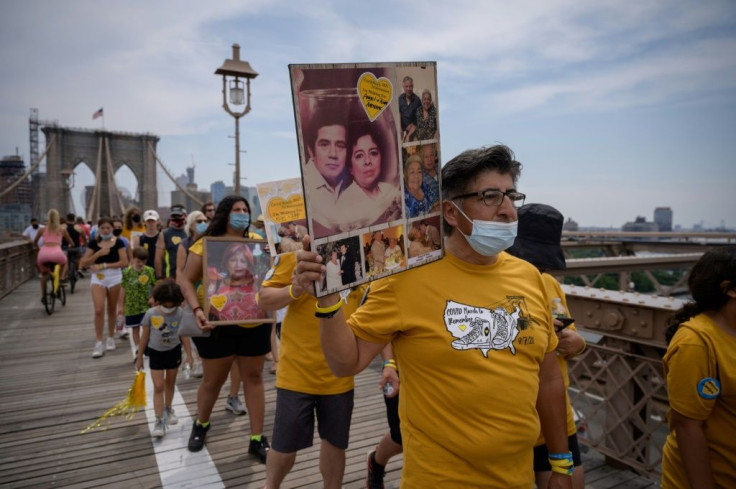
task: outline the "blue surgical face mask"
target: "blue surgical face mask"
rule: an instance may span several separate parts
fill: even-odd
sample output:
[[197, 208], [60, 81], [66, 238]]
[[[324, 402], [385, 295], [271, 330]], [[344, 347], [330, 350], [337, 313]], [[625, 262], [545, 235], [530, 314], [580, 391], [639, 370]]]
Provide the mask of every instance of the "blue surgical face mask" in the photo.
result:
[[107, 234], [100, 233], [99, 237], [100, 235], [101, 240], [105, 241], [109, 240], [115, 235], [111, 234], [113, 233]]
[[229, 223], [232, 228], [238, 231], [244, 231], [249, 226], [250, 222], [250, 214], [236, 213], [231, 213], [229, 216]]
[[208, 226], [208, 222], [200, 222], [196, 224], [196, 228], [195, 229], [197, 234], [202, 235], [206, 230]]
[[467, 219], [473, 223], [473, 228], [470, 236], [466, 235], [456, 228], [466, 239], [473, 250], [484, 256], [494, 256], [512, 246], [517, 236], [518, 221], [508, 223], [491, 221], [477, 220], [471, 220], [453, 201], [453, 204], [460, 212]]
[[163, 312], [165, 314], [171, 314], [176, 311], [176, 307], [169, 307], [159, 306], [162, 313]]

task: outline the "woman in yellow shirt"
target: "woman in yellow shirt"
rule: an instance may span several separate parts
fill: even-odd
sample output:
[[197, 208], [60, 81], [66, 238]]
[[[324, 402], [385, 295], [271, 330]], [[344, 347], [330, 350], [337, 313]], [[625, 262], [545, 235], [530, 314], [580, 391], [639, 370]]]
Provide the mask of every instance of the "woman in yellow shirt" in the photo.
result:
[[693, 300], [676, 313], [670, 321], [668, 336], [671, 340], [663, 360], [668, 390], [670, 409], [668, 416], [670, 431], [663, 448], [662, 489], [711, 488], [736, 488], [736, 370], [736, 245], [713, 250], [703, 255], [690, 272], [688, 284]]

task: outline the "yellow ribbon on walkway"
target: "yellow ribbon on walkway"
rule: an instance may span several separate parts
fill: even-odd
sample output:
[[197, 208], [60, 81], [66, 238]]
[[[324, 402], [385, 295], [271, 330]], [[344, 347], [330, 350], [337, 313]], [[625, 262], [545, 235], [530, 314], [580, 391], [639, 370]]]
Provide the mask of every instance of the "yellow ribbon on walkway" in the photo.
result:
[[146, 405], [145, 371], [138, 371], [125, 399], [124, 399], [109, 409], [99, 418], [81, 431], [82, 434], [87, 433], [101, 427], [105, 422], [109, 422], [111, 417], [122, 415], [128, 419], [132, 419], [138, 410]]

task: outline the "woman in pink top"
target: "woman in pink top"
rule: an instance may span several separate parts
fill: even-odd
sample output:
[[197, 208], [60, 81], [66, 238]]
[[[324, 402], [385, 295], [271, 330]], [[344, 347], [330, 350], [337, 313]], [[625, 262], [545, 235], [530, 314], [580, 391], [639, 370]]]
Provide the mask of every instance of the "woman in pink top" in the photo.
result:
[[41, 300], [45, 302], [45, 290], [47, 277], [51, 270], [45, 265], [50, 264], [57, 264], [62, 265], [61, 274], [61, 278], [65, 280], [67, 271], [67, 257], [61, 247], [61, 241], [63, 237], [71, 248], [74, 244], [65, 227], [61, 227], [59, 214], [57, 210], [52, 208], [48, 211], [46, 227], [39, 231], [34, 241], [34, 247], [38, 249], [38, 242], [43, 236], [43, 243], [39, 250], [37, 258], [37, 265], [42, 275], [41, 282]]

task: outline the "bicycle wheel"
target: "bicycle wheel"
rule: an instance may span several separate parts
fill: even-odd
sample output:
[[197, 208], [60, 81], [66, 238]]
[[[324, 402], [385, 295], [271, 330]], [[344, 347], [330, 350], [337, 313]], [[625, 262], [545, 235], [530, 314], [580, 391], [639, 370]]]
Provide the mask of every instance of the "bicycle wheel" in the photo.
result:
[[57, 295], [63, 307], [66, 303], [66, 286], [64, 285], [60, 285], [57, 292]]
[[69, 282], [70, 292], [72, 294], [74, 294], [76, 282], [77, 282], [77, 275], [75, 270], [74, 269], [74, 263], [70, 261], [68, 265], [68, 270], [67, 277]]
[[48, 315], [51, 315], [53, 312], [55, 304], [55, 296], [53, 288], [53, 281], [51, 275], [49, 275], [46, 280], [45, 295], [45, 299], [44, 306], [46, 311]]

